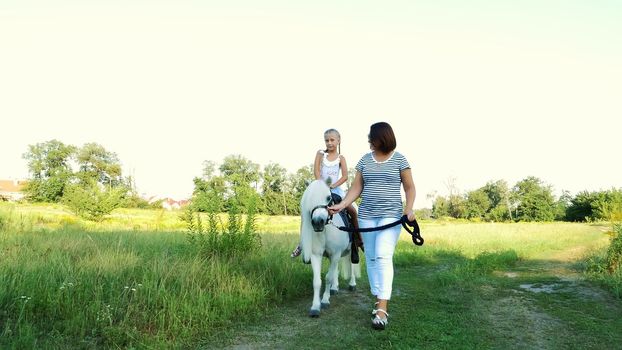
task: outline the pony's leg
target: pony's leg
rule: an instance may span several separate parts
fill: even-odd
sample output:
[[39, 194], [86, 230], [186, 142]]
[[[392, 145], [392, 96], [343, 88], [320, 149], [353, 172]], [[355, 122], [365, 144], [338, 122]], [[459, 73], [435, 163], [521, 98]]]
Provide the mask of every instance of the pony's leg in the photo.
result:
[[334, 255], [330, 257], [330, 265], [328, 271], [326, 275], [326, 284], [322, 300], [322, 306], [326, 308], [330, 303], [330, 295], [334, 293], [333, 285], [335, 278], [339, 278], [336, 274], [337, 270], [337, 266], [339, 261], [339, 257]]
[[339, 266], [340, 258], [336, 258], [335, 267], [335, 269], [331, 283], [330, 291], [331, 295], [334, 295], [338, 293], [339, 289]]
[[351, 291], [355, 291], [356, 289], [356, 278], [357, 272], [356, 270], [359, 265], [357, 264], [352, 264], [349, 260], [348, 263], [347, 267], [350, 271], [349, 290]]
[[309, 314], [312, 317], [319, 317], [321, 305], [320, 302], [321, 274], [321, 270], [322, 256], [313, 254], [311, 256], [311, 262], [313, 273], [313, 286], [314, 292], [312, 305]]

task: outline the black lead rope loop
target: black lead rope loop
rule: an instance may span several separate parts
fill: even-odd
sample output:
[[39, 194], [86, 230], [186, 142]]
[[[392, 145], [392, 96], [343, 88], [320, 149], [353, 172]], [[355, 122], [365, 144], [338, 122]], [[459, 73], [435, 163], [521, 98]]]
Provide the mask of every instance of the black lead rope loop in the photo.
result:
[[[418, 246], [424, 245], [424, 240], [421, 235], [419, 226], [416, 219], [409, 221], [407, 216], [403, 215], [400, 219], [392, 223], [380, 226], [381, 227], [360, 228], [357, 232], [366, 232], [379, 231], [401, 224], [408, 233], [411, 234], [413, 243]], [[348, 232], [355, 232], [355, 229], [342, 226], [337, 229]]]
[[407, 216], [405, 215], [400, 220], [402, 225], [406, 231], [410, 234], [411, 234], [413, 243], [418, 246], [422, 246], [424, 244], [424, 240], [421, 236], [420, 233], [420, 229], [416, 219], [409, 221]]

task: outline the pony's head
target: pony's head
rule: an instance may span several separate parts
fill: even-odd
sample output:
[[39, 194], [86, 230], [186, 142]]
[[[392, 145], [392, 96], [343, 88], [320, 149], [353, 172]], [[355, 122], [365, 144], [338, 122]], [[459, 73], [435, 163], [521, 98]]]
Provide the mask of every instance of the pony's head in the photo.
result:
[[301, 211], [304, 211], [303, 215], [308, 213], [314, 232], [322, 232], [329, 218], [329, 213], [327, 208], [332, 202], [331, 191], [324, 181], [317, 180], [310, 183], [303, 195], [301, 202]]

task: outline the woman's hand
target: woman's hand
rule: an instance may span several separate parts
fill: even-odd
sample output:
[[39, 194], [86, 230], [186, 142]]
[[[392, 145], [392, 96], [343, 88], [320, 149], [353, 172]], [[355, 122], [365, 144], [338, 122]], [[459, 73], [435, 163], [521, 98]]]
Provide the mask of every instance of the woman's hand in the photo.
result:
[[338, 204], [332, 205], [334, 206], [329, 206], [328, 209], [330, 215], [333, 215], [339, 212], [345, 208], [344, 202], [343, 201]]
[[403, 215], [406, 215], [409, 221], [413, 221], [415, 220], [415, 216], [414, 211], [413, 209], [405, 209], [403, 213]]

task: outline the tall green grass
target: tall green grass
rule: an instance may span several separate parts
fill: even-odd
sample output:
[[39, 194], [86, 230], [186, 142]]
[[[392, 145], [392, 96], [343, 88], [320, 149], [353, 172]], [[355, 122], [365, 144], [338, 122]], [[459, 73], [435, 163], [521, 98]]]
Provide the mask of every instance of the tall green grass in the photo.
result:
[[103, 231], [59, 225], [56, 229], [40, 227], [39, 214], [22, 214], [19, 209], [1, 210], [0, 233], [0, 348], [55, 348], [68, 346], [72, 348], [153, 346], [169, 348], [190, 347], [199, 339], [212, 336], [236, 322], [258, 316], [270, 304], [306, 293], [310, 278], [310, 271], [306, 266], [289, 258], [289, 248], [296, 243], [297, 236], [265, 234], [262, 247], [233, 261], [222, 259], [204, 259], [189, 245], [184, 232]]
[[590, 258], [587, 263], [589, 275], [592, 279], [611, 289], [618, 298], [622, 298], [622, 224], [617, 223], [609, 233], [611, 237], [609, 245], [606, 250], [602, 250]]
[[[311, 269], [297, 260], [289, 259], [289, 253], [298, 242], [299, 219], [295, 217], [257, 217], [257, 231], [261, 233], [262, 246], [229, 259], [207, 258], [197, 253], [188, 240], [180, 213], [154, 210], [116, 210], [112, 216], [97, 224], [81, 220], [61, 206], [14, 205], [3, 203], [0, 207], [0, 348], [111, 348], [120, 347], [191, 348], [209, 338], [217, 336], [234, 324], [259, 317], [263, 311], [284, 300], [310, 295]], [[599, 225], [555, 223], [493, 224], [488, 223], [437, 223], [423, 221], [421, 225], [426, 245], [415, 247], [403, 232], [395, 258], [396, 267], [404, 269], [422, 262], [433, 267], [436, 260], [455, 263], [435, 271], [432, 281], [440, 286], [465, 285], [498, 269], [511, 269], [519, 260], [576, 261], [607, 249], [609, 241]], [[567, 247], [581, 247], [569, 251]]]

